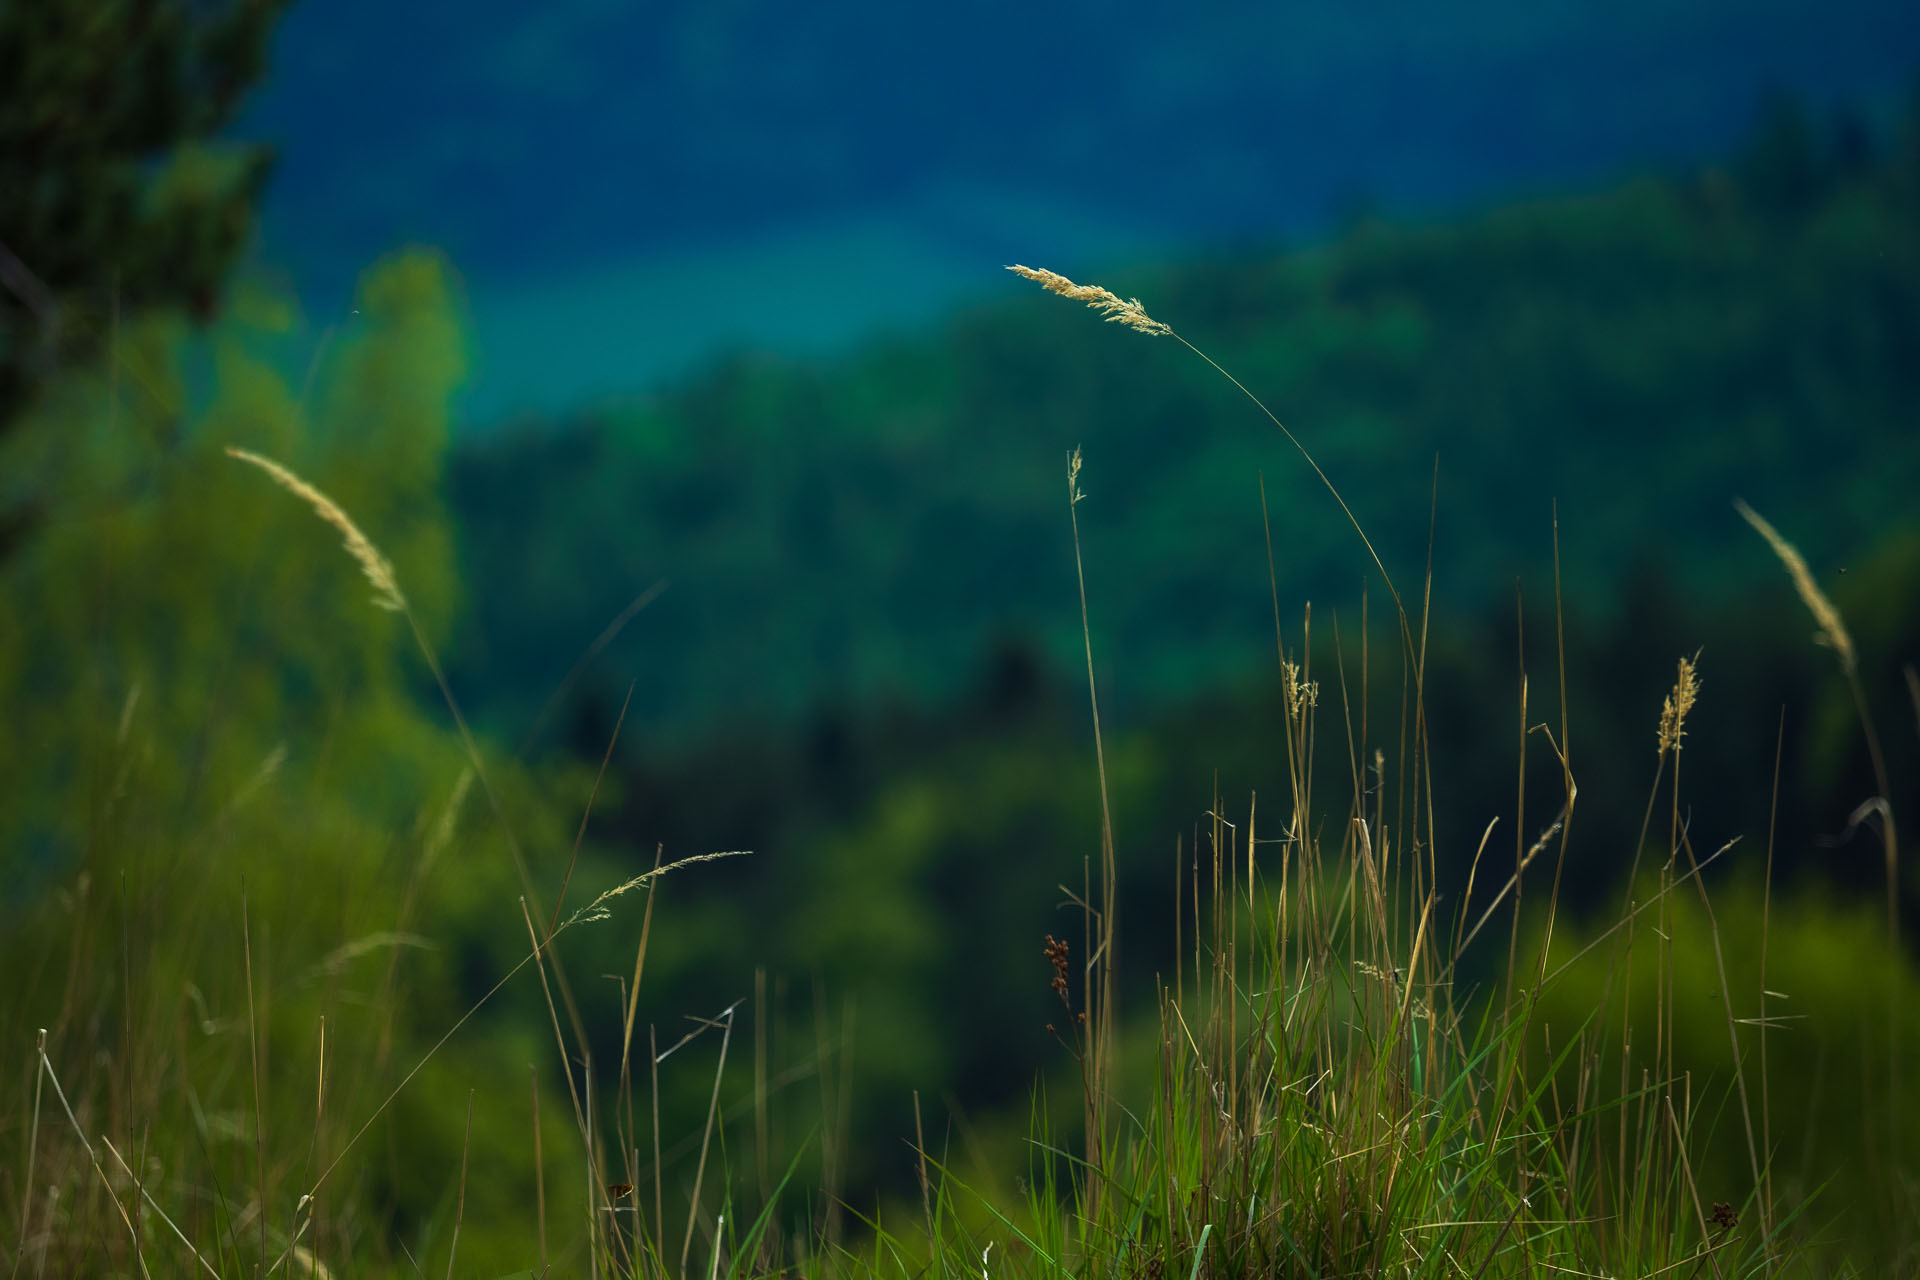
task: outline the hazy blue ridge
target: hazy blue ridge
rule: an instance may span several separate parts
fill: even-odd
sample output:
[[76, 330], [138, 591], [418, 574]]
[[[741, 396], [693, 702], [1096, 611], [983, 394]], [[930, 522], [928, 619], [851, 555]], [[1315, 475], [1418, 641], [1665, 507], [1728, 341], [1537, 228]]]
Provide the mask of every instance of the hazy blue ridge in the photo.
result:
[[943, 9], [881, 8], [848, 0], [815, 5], [673, 3], [633, 8], [586, 0], [535, 6], [337, 2], [293, 7], [275, 43], [271, 76], [234, 132], [274, 142], [282, 158], [266, 206], [262, 258], [292, 271], [323, 324], [344, 314], [356, 272], [398, 242], [441, 245], [466, 274], [480, 348], [465, 407], [475, 423], [526, 410], [551, 412], [676, 377], [726, 347], [809, 353], [893, 326], [922, 324], [957, 302], [987, 296], [981, 274], [1011, 260], [1102, 268], [1152, 250], [1319, 233], [1357, 208], [1421, 214], [1707, 156], [1732, 143], [1770, 87], [1879, 114], [1897, 110], [1920, 60], [1920, 9], [1881, 0], [1654, 3], [1463, 4], [1311, 7], [985, 4]]

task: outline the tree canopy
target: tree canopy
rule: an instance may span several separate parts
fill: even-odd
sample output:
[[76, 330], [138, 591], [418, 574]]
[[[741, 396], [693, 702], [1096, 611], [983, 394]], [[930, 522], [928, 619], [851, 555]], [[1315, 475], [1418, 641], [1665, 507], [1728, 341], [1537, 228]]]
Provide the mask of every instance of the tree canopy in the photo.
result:
[[0, 135], [0, 431], [5, 431], [55, 368], [97, 355], [119, 308], [181, 307], [203, 321], [216, 311], [221, 283], [246, 242], [273, 157], [268, 146], [215, 141], [265, 69], [267, 38], [290, 0], [23, 0], [0, 8]]

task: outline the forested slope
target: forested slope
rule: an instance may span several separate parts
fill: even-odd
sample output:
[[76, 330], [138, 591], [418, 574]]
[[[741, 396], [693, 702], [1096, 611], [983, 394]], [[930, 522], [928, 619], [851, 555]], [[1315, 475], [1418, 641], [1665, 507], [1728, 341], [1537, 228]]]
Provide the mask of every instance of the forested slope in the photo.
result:
[[[456, 456], [452, 487], [476, 609], [458, 652], [498, 722], [519, 730], [621, 605], [661, 578], [670, 588], [592, 666], [602, 700], [636, 677], [640, 723], [659, 736], [875, 695], [937, 700], [959, 689], [989, 643], [1015, 636], [1070, 662], [1080, 642], [1065, 510], [1065, 457], [1078, 444], [1087, 454], [1081, 517], [1095, 627], [1121, 716], [1266, 668], [1272, 616], [1259, 486], [1264, 478], [1282, 596], [1356, 614], [1367, 561], [1351, 529], [1295, 452], [1226, 382], [1176, 343], [1111, 330], [1010, 279], [1008, 300], [818, 367], [743, 355], [666, 394], [476, 436]], [[1920, 163], [1915, 124], [1877, 144], [1857, 127], [1818, 128], [1781, 106], [1726, 166], [1505, 207], [1434, 226], [1362, 221], [1332, 243], [1117, 270], [1098, 282], [1142, 299], [1274, 407], [1342, 489], [1402, 588], [1419, 593], [1438, 463], [1435, 591], [1449, 609], [1510, 597], [1516, 576], [1547, 592], [1555, 502], [1568, 596], [1606, 614], [1636, 563], [1685, 591], [1724, 595], [1766, 573], [1729, 505], [1739, 495], [1772, 513], [1818, 564], [1856, 555], [1914, 519], [1920, 447]]]

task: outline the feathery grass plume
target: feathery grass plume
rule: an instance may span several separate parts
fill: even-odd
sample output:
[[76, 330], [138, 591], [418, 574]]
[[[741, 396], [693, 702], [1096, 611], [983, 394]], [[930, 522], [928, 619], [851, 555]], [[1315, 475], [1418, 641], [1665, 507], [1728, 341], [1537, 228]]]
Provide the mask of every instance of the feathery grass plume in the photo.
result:
[[1684, 731], [1684, 721], [1696, 701], [1699, 687], [1695, 656], [1679, 658], [1676, 681], [1663, 705], [1658, 732], [1658, 750], [1662, 757], [1671, 752], [1677, 753], [1681, 748]]
[[229, 456], [254, 466], [265, 472], [278, 484], [306, 502], [322, 520], [340, 532], [346, 550], [361, 566], [366, 577], [375, 590], [374, 602], [378, 607], [396, 612], [405, 612], [406, 603], [390, 563], [337, 503], [315, 487], [281, 464], [245, 449], [229, 446], [224, 450]]
[[1329, 492], [1361, 540], [1393, 600], [1403, 639], [1410, 650], [1414, 648], [1412, 631], [1400, 595], [1370, 539], [1344, 497], [1294, 432], [1288, 428], [1258, 396], [1198, 347], [1166, 324], [1151, 318], [1138, 298], [1123, 300], [1105, 288], [1079, 285], [1055, 272], [1015, 264], [1005, 269], [1040, 284], [1043, 288], [1106, 313], [1107, 318], [1149, 335], [1172, 337], [1218, 373], [1245, 396], [1295, 448]]
[[729, 850], [693, 855], [653, 868], [603, 892], [589, 903], [575, 911], [549, 938], [576, 924], [596, 921], [608, 918], [612, 912], [604, 904], [667, 873], [689, 865], [715, 860], [750, 855], [750, 850]]
[[1106, 314], [1107, 321], [1120, 323], [1148, 335], [1160, 336], [1172, 334], [1170, 326], [1151, 318], [1137, 298], [1124, 300], [1102, 287], [1079, 285], [1067, 278], [1050, 270], [1030, 268], [1022, 265], [1011, 265], [1005, 269], [1039, 284], [1048, 291], [1081, 302]]
[[1798, 594], [1818, 624], [1822, 641], [1835, 650], [1846, 674], [1851, 678], [1857, 668], [1854, 646], [1838, 612], [1818, 586], [1800, 553], [1777, 532], [1772, 525], [1741, 500], [1735, 499], [1736, 510], [1769, 544], [1788, 572]]

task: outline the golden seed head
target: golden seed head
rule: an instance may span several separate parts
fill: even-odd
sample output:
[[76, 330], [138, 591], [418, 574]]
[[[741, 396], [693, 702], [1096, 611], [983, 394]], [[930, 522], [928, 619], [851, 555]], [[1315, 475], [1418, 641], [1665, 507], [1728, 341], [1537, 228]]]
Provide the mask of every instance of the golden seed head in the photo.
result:
[[374, 603], [379, 607], [394, 611], [405, 611], [406, 604], [391, 565], [342, 508], [324, 493], [281, 464], [245, 449], [229, 446], [225, 453], [265, 472], [278, 484], [306, 502], [322, 520], [341, 533], [346, 551], [360, 564], [365, 575], [375, 590]]
[[1816, 640], [1835, 650], [1846, 674], [1851, 677], [1855, 670], [1856, 658], [1853, 644], [1837, 610], [1819, 588], [1801, 554], [1777, 532], [1774, 527], [1744, 502], [1736, 499], [1735, 506], [1741, 515], [1769, 544], [1788, 572], [1796, 591], [1820, 627]]
[[1658, 747], [1661, 755], [1680, 751], [1685, 731], [1683, 722], [1696, 701], [1699, 687], [1695, 658], [1682, 657], [1679, 661], [1675, 685], [1664, 701], [1658, 733]]
[[1049, 292], [1081, 302], [1104, 313], [1108, 321], [1117, 322], [1143, 333], [1154, 336], [1171, 335], [1171, 327], [1151, 318], [1137, 298], [1124, 300], [1103, 287], [1080, 285], [1053, 271], [1011, 264], [1007, 270], [1039, 284]]

